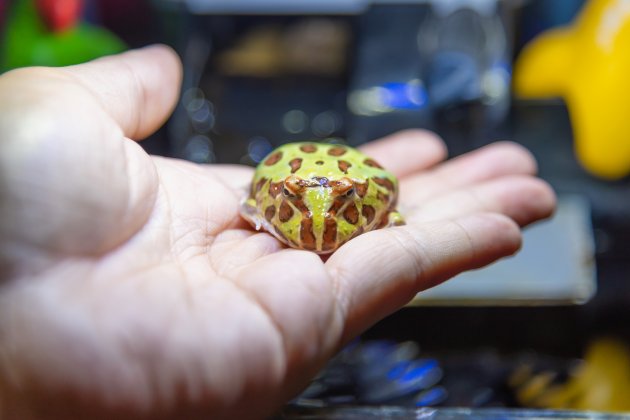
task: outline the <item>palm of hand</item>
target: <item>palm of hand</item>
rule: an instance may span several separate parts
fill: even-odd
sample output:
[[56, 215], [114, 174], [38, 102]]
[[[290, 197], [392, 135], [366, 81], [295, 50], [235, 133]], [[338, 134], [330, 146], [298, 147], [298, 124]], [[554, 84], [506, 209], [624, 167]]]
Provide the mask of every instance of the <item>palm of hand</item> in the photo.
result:
[[[203, 167], [171, 159], [150, 157], [124, 136], [139, 137], [156, 128], [167, 114], [177, 92], [160, 92], [160, 82], [138, 97], [149, 110], [134, 119], [109, 103], [116, 95], [95, 93], [86, 80], [95, 72], [69, 69], [73, 79], [87, 83], [75, 91], [62, 80], [52, 95], [67, 99], [63, 113], [56, 112], [55, 121], [66, 121], [62, 148], [55, 148], [53, 136], [33, 135], [38, 151], [46, 151], [6, 165], [9, 171], [43, 175], [26, 181], [44, 193], [33, 199], [32, 190], [8, 189], [12, 204], [6, 208], [2, 236], [14, 239], [4, 256], [14, 276], [0, 296], [0, 330], [5, 332], [0, 348], [11, 365], [0, 364], [9, 379], [2, 387], [16, 401], [32, 402], [34, 389], [46, 389], [37, 397], [64, 410], [64, 391], [73, 395], [74, 401], [104, 401], [119, 407], [205, 408], [224, 415], [267, 413], [301, 388], [339, 346], [410, 299], [415, 293], [466, 269], [480, 266], [517, 250], [520, 236], [514, 221], [523, 225], [550, 214], [554, 198], [545, 185], [529, 176], [536, 169], [530, 157], [516, 146], [498, 145], [434, 168], [445, 153], [439, 141], [425, 133], [406, 133], [366, 146], [366, 151], [401, 177], [401, 206], [409, 225], [365, 234], [346, 244], [324, 263], [315, 253], [285, 249], [268, 234], [252, 232], [238, 214], [240, 199], [252, 173], [249, 168], [230, 166]], [[44, 211], [47, 222], [42, 231], [30, 229]], [[18, 219], [13, 213], [27, 204], [34, 211]], [[140, 68], [141, 57], [132, 56], [125, 65]], [[143, 52], [169, 60], [164, 51]], [[167, 97], [152, 106], [148, 98]], [[16, 321], [29, 328], [15, 329]]]

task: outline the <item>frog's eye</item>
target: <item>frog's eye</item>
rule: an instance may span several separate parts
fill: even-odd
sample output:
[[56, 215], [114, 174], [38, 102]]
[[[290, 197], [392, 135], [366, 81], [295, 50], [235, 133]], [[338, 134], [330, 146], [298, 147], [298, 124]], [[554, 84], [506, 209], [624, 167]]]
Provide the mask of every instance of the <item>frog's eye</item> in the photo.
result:
[[333, 192], [336, 197], [345, 198], [349, 198], [353, 196], [355, 192], [353, 181], [348, 178], [343, 177], [339, 180], [334, 180], [330, 182]]
[[296, 194], [294, 194], [285, 186], [282, 191], [284, 197], [291, 199], [295, 199], [296, 198]]
[[283, 186], [283, 195], [288, 198], [295, 198], [299, 196], [303, 193], [304, 189], [306, 186], [306, 181], [296, 176], [292, 175], [285, 179]]

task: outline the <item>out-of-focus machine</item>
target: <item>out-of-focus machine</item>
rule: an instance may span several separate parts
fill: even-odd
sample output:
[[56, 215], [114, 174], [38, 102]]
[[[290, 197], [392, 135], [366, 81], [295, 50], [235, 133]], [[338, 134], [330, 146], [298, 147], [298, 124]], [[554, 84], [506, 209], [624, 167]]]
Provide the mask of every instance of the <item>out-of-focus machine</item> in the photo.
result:
[[[188, 114], [188, 131], [177, 126], [172, 135], [180, 155], [194, 160], [211, 161], [215, 159], [254, 163], [261, 159], [260, 152], [287, 141], [308, 138], [323, 140], [334, 136], [355, 145], [404, 128], [421, 127], [436, 129], [441, 125], [470, 124], [479, 127], [493, 126], [504, 119], [510, 105], [510, 95], [512, 40], [504, 22], [512, 16], [510, 4], [491, 0], [461, 1], [406, 1], [402, 2], [355, 0], [303, 2], [273, 1], [193, 1], [161, 1], [183, 20], [180, 44], [186, 70], [183, 110]], [[207, 136], [215, 154], [194, 153], [201, 140], [189, 141], [198, 134]], [[460, 145], [452, 145], [460, 152], [479, 145], [463, 138]]]

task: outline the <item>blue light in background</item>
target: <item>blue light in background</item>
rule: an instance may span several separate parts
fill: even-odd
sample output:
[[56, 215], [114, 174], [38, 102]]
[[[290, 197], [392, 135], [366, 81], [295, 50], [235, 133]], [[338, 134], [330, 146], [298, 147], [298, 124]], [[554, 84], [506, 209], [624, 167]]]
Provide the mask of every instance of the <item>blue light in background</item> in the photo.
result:
[[420, 80], [416, 79], [408, 82], [391, 82], [381, 85], [381, 100], [382, 104], [389, 108], [406, 110], [421, 109], [427, 104], [428, 96], [426, 89]]
[[258, 163], [268, 154], [273, 150], [273, 147], [269, 140], [261, 136], [257, 136], [249, 139], [248, 150], [248, 154], [253, 162]]

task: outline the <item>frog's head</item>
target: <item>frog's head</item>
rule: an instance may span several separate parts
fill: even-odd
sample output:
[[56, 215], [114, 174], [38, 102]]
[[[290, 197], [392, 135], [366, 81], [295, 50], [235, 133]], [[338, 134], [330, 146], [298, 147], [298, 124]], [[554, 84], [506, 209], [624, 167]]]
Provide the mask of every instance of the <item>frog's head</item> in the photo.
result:
[[357, 191], [362, 189], [363, 184], [356, 183], [346, 176], [336, 180], [315, 176], [309, 179], [303, 179], [295, 175], [290, 175], [284, 180], [282, 192], [283, 199], [278, 210], [280, 219], [287, 219], [282, 215], [295, 209], [296, 217], [291, 217], [287, 224], [277, 226], [281, 230], [288, 230], [296, 233], [295, 238], [301, 247], [321, 253], [331, 252], [340, 245], [359, 233], [359, 221], [360, 197]]

